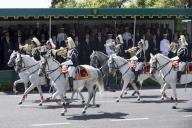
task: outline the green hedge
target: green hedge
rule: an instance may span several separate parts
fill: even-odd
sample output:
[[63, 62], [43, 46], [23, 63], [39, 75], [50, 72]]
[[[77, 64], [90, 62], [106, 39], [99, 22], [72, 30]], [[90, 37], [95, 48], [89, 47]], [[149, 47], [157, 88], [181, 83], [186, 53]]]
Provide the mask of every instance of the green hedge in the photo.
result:
[[11, 91], [12, 90], [13, 82], [18, 79], [19, 79], [18, 74], [13, 70], [0, 70], [0, 91]]

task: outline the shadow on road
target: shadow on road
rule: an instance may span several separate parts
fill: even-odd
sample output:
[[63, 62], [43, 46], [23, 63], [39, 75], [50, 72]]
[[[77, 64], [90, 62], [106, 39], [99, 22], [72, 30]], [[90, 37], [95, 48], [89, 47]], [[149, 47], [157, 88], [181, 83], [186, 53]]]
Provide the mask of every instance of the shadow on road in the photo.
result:
[[179, 112], [192, 112], [192, 107], [188, 108], [178, 108], [181, 109], [177, 111]]
[[[133, 103], [159, 103], [157, 104], [162, 103], [174, 103], [174, 101], [170, 100], [140, 100], [142, 101], [137, 102], [139, 101], [135, 102], [130, 102]], [[179, 103], [185, 103], [189, 100], [178, 100]]]
[[99, 112], [99, 114], [84, 115], [77, 115], [67, 118], [69, 120], [88, 120], [103, 119], [125, 119], [125, 115], [126, 116], [130, 114], [117, 112], [113, 113], [101, 112]]

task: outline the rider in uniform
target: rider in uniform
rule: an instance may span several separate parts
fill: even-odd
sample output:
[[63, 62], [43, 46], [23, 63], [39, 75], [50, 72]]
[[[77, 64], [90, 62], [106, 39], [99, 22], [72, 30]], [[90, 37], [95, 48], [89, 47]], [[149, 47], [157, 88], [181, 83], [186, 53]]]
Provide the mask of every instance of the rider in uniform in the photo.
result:
[[35, 37], [33, 37], [31, 41], [31, 44], [32, 50], [31, 54], [35, 60], [39, 61], [41, 59], [39, 50], [36, 49], [41, 46], [41, 44], [39, 40]]
[[180, 82], [180, 78], [185, 69], [187, 60], [188, 51], [187, 47], [188, 43], [186, 42], [185, 37], [184, 35], [180, 35], [179, 42], [178, 40], [179, 44], [179, 49], [177, 51], [177, 56], [171, 59], [172, 60], [179, 60], [179, 71], [177, 73], [177, 79], [178, 77], [177, 82]]
[[77, 51], [76, 46], [72, 38], [70, 37], [68, 37], [66, 41], [68, 49], [67, 56], [67, 61], [63, 62], [62, 65], [65, 65], [69, 67], [68, 69], [69, 73], [68, 82], [69, 80], [70, 90], [73, 90], [73, 80], [75, 76], [76, 68], [78, 65], [78, 49]]
[[140, 71], [141, 71], [143, 66], [143, 62], [145, 61], [144, 48], [144, 43], [145, 43], [143, 39], [141, 39], [138, 43], [138, 45], [136, 55], [129, 59], [132, 61], [137, 61], [135, 70], [134, 74], [135, 72], [135, 77], [134, 81], [136, 84], [138, 76]]
[[125, 54], [124, 49], [124, 44], [122, 35], [119, 34], [116, 38], [116, 40], [115, 51], [116, 55], [123, 57], [124, 57]]

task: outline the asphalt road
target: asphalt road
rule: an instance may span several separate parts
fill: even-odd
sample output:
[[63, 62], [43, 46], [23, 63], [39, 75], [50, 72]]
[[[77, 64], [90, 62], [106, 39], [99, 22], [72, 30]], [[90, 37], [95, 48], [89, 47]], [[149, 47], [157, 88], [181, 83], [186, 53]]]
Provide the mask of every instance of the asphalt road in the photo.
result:
[[[16, 95], [8, 94], [1, 92], [0, 95], [0, 128], [39, 128], [37, 127], [46, 128], [192, 128], [192, 88], [187, 89], [187, 91], [183, 88], [177, 89], [179, 101], [178, 108], [176, 109], [172, 109], [173, 102], [169, 101], [160, 101], [159, 89], [147, 89], [141, 91], [142, 97], [141, 101], [136, 101], [136, 97], [132, 97], [130, 96], [133, 91], [131, 89], [128, 93], [118, 104], [115, 100], [120, 93], [119, 91], [113, 92], [105, 91], [102, 97], [98, 92], [96, 100], [100, 107], [92, 107], [88, 108], [86, 115], [81, 114], [83, 107], [80, 100], [76, 100], [80, 98], [80, 97], [76, 95], [75, 98], [77, 98], [70, 106], [65, 116], [60, 116], [60, 114], [62, 107], [53, 102], [45, 102], [42, 106], [38, 106], [37, 99], [40, 99], [38, 94], [29, 94], [26, 101], [20, 106], [18, 104], [21, 95]], [[168, 90], [168, 95], [172, 94], [171, 90]], [[83, 91], [83, 94], [86, 98], [87, 93]], [[44, 94], [45, 98], [49, 96], [49, 94]]]

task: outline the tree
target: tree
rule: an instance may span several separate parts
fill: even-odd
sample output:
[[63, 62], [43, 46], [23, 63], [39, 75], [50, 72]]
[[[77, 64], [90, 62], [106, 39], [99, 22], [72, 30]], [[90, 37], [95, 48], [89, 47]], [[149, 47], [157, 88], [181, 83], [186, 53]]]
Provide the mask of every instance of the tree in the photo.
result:
[[188, 8], [192, 7], [192, 0], [52, 0], [52, 7], [55, 8], [122, 8], [126, 7], [133, 8], [171, 8], [175, 7], [180, 8], [186, 7]]
[[124, 4], [125, 3], [129, 1], [132, 1], [130, 0], [52, 0], [52, 3], [51, 4], [53, 8], [120, 8], [125, 7]]

